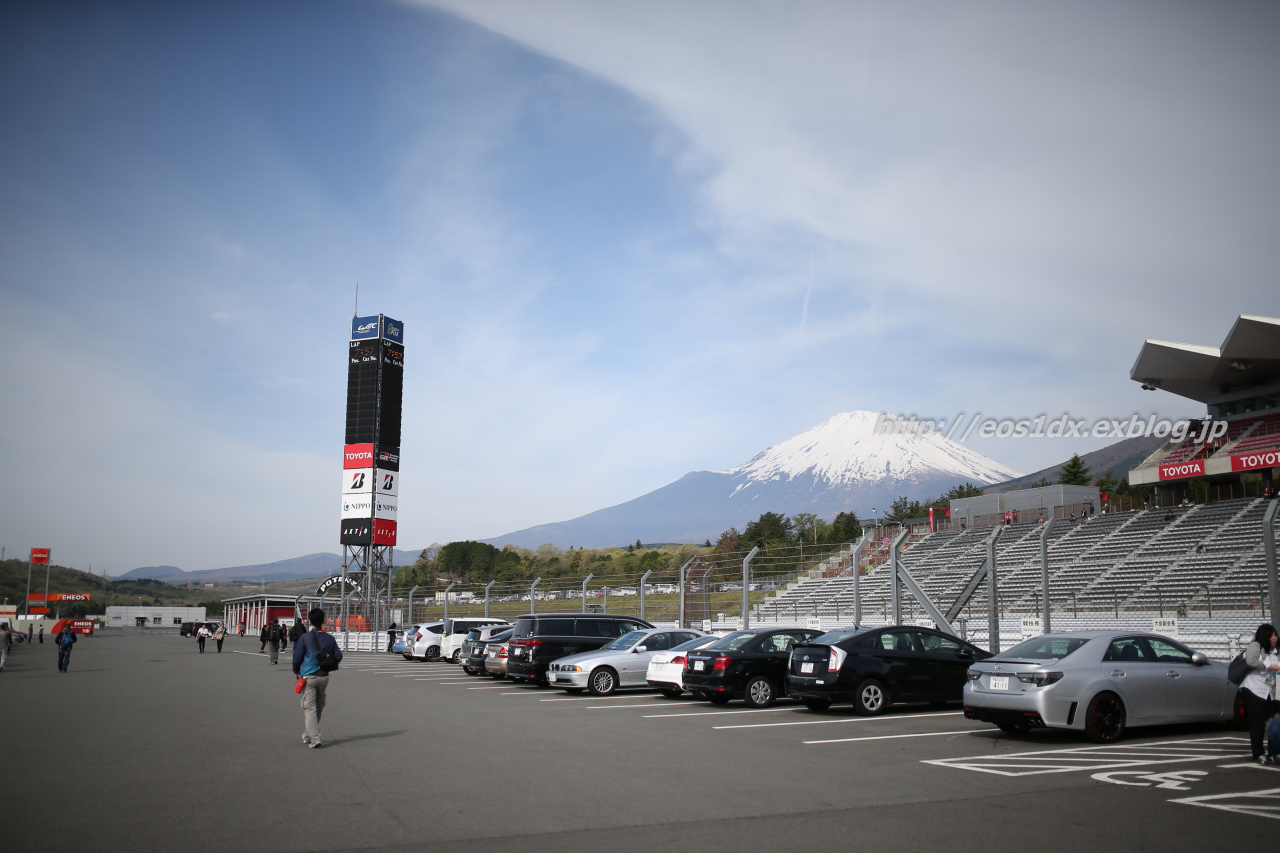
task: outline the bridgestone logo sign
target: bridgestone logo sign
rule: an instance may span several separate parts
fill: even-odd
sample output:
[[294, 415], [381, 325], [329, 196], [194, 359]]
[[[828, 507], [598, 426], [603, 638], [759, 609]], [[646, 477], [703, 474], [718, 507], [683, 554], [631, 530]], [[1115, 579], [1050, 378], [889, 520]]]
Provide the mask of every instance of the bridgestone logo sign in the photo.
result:
[[1195, 461], [1193, 462], [1181, 463], [1169, 465], [1164, 465], [1160, 467], [1160, 480], [1195, 476], [1202, 476], [1204, 473], [1203, 461]]
[[353, 592], [360, 592], [360, 587], [358, 582], [349, 576], [335, 575], [323, 581], [317, 589], [316, 594], [322, 596], [326, 594], [329, 589], [336, 585], [340, 585], [345, 582]]
[[1280, 451], [1269, 451], [1257, 453], [1245, 454], [1231, 457], [1233, 471], [1240, 471], [1274, 467], [1280, 466]]

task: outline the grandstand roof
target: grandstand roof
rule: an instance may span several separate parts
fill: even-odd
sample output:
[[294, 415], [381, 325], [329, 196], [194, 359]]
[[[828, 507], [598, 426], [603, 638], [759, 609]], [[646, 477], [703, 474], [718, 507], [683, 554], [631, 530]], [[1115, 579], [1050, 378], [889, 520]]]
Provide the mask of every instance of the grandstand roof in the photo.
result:
[[1227, 394], [1249, 388], [1271, 385], [1280, 382], [1280, 318], [1240, 315], [1220, 347], [1215, 347], [1151, 340], [1145, 342], [1131, 370], [1131, 379], [1151, 388], [1157, 388], [1191, 399], [1206, 403]]

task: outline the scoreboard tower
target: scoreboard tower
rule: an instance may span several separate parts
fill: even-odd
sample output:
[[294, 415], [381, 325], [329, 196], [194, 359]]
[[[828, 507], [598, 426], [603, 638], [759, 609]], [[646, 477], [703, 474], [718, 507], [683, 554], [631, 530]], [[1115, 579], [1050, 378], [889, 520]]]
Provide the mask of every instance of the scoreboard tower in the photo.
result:
[[342, 618], [344, 630], [381, 631], [390, 599], [390, 583], [394, 568], [393, 550], [397, 542], [397, 525], [404, 356], [403, 323], [383, 315], [353, 318], [349, 345], [348, 378], [340, 538], [343, 551], [343, 574], [364, 574], [361, 599], [344, 598]]

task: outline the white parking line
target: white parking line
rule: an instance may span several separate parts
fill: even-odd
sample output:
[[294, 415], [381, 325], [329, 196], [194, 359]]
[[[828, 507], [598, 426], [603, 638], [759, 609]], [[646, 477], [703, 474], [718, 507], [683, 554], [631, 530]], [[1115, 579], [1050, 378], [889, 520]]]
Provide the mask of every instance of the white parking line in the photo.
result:
[[[590, 701], [620, 700], [641, 699], [650, 699], [654, 698], [652, 694], [636, 694], [632, 695], [605, 697], [592, 696], [588, 697], [560, 698], [542, 699], [543, 702], [567, 702]], [[669, 705], [672, 703], [665, 703]]]
[[702, 712], [648, 715], [644, 715], [644, 718], [658, 718], [724, 715], [750, 714], [789, 711], [797, 711], [798, 707], [789, 707], [761, 709], [738, 710], [711, 712]]
[[985, 755], [929, 760], [924, 763], [1013, 777], [1057, 773], [1112, 770], [1164, 764], [1229, 760], [1242, 754], [1248, 743], [1247, 739], [1233, 736], [1223, 736], [1180, 741], [1166, 741], [1143, 744], [1102, 745], [995, 755]]
[[1172, 799], [1169, 802], [1210, 808], [1243, 814], [1276, 819], [1280, 819], [1280, 788], [1253, 791], [1239, 792]]
[[481, 687], [470, 687], [466, 689], [471, 690], [483, 690], [504, 689], [500, 687], [486, 686]]
[[[626, 709], [637, 708], [670, 707], [669, 703], [649, 703], [651, 704], [629, 705], [591, 706], [584, 706], [586, 710], [599, 709]], [[686, 703], [685, 707], [693, 707], [695, 704], [703, 706], [708, 706], [712, 704], [706, 701], [701, 703]]]
[[889, 735], [839, 739], [804, 741], [805, 744], [818, 744], [839, 743], [895, 739], [941, 736], [963, 734], [972, 734], [976, 732], [988, 732], [988, 729], [971, 729], [941, 732]]
[[737, 729], [825, 724], [854, 723], [893, 720], [906, 720], [929, 717], [960, 715], [964, 712], [940, 712], [938, 713], [906, 714], [899, 715], [812, 720], [777, 723], [729, 725], [725, 726], [715, 726], [714, 729]]

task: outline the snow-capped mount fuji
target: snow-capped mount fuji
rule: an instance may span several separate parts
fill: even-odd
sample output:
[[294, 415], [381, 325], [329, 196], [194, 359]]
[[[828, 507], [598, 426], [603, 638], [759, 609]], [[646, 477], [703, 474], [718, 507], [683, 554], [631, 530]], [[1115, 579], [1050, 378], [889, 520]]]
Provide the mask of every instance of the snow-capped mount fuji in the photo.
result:
[[484, 540], [496, 545], [512, 544], [531, 547], [549, 542], [562, 547], [620, 545], [640, 539], [646, 542], [672, 542], [713, 540], [728, 527], [741, 528], [766, 510], [789, 514], [811, 512], [828, 519], [841, 511], [854, 510], [862, 517], [870, 517], [873, 505], [883, 510], [899, 495], [925, 500], [965, 481], [984, 486], [1022, 475], [935, 432], [894, 434], [894, 430], [876, 430], [881, 416], [875, 412], [856, 411], [839, 414], [792, 438], [772, 446], [738, 466], [729, 470], [692, 472], [670, 484], [638, 498], [564, 522], [541, 525]]

